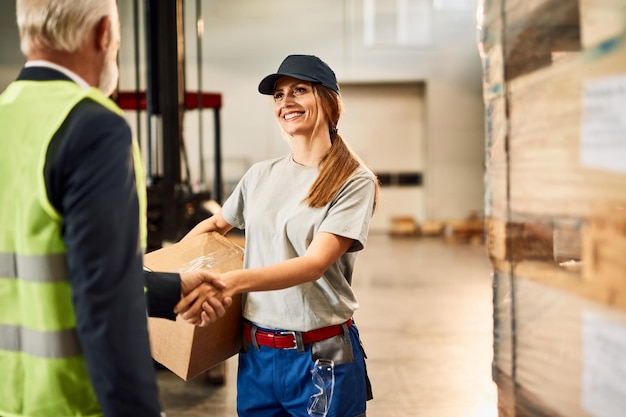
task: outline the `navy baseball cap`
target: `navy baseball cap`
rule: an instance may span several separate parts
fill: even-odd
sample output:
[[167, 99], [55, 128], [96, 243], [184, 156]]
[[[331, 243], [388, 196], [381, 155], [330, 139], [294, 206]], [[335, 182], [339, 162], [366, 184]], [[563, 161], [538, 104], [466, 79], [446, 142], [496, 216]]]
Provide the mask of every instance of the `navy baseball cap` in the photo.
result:
[[289, 55], [283, 60], [276, 73], [266, 76], [259, 84], [258, 90], [261, 94], [270, 95], [274, 94], [275, 83], [283, 76], [288, 76], [305, 81], [315, 83], [319, 83], [339, 94], [339, 89], [335, 74], [329, 66], [318, 57], [311, 55]]

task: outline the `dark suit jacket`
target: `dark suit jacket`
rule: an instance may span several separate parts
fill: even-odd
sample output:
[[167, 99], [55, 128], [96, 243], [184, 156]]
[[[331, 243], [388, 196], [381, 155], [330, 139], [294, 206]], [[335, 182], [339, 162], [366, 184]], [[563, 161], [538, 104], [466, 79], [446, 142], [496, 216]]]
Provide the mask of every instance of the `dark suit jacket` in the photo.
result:
[[[180, 298], [180, 283], [178, 274], [151, 274], [143, 272], [143, 256], [139, 244], [139, 209], [132, 157], [130, 128], [123, 118], [90, 99], [85, 99], [74, 108], [55, 134], [47, 151], [44, 172], [48, 198], [63, 218], [63, 236], [67, 249], [68, 270], [77, 322], [77, 330], [95, 390], [105, 415], [118, 416], [159, 416], [160, 410], [154, 365], [150, 353], [146, 322], [146, 310], [152, 315], [174, 318], [173, 307]], [[18, 79], [44, 82], [54, 80], [70, 80], [63, 74], [47, 67], [29, 67], [22, 70]], [[147, 288], [147, 302], [144, 293], [144, 284]]]

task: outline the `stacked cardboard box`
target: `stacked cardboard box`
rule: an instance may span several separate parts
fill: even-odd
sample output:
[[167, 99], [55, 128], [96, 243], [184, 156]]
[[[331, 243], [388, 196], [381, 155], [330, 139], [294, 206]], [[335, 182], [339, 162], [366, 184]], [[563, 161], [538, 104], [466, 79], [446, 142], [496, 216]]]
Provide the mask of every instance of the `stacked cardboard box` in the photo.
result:
[[493, 377], [498, 386], [500, 416], [593, 417], [621, 417], [626, 409], [626, 285], [626, 0], [483, 0], [479, 16], [479, 48], [483, 64], [483, 92], [485, 104], [486, 172], [485, 178], [486, 246], [494, 271], [494, 348]]

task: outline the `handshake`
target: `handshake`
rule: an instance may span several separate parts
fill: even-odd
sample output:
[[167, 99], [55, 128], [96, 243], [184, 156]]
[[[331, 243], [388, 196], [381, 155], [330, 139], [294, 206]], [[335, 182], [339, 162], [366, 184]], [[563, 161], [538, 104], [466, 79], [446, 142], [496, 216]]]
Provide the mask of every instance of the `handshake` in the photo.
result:
[[180, 274], [181, 285], [181, 299], [176, 305], [174, 309], [175, 313], [180, 314], [183, 319], [189, 323], [200, 327], [204, 327], [214, 322], [225, 314], [226, 310], [232, 303], [232, 294], [228, 290], [227, 285], [219, 276], [219, 275], [204, 269], [198, 269]]

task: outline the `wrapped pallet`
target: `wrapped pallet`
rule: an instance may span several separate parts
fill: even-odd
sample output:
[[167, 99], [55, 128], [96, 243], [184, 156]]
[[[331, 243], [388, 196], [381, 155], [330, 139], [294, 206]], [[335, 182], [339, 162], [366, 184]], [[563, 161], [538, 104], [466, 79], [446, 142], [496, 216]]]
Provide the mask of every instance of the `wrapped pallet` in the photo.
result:
[[483, 94], [485, 105], [485, 179], [486, 247], [494, 272], [494, 348], [493, 377], [498, 387], [500, 417], [622, 417], [626, 408], [626, 297], [626, 0], [484, 0], [478, 8], [478, 46], [483, 65]]

